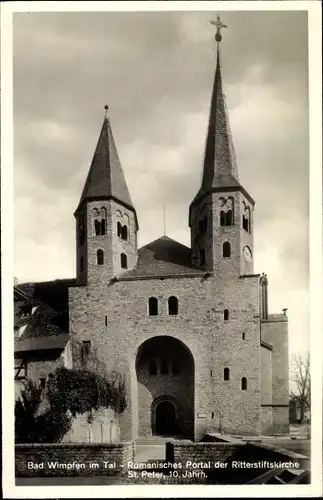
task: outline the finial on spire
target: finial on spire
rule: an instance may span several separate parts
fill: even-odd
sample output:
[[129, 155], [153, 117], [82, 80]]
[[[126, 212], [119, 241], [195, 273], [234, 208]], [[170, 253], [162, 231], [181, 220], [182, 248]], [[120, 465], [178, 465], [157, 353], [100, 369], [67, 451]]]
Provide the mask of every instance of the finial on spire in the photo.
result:
[[105, 112], [105, 118], [107, 118], [107, 116], [109, 107], [107, 104], [104, 106]]
[[228, 26], [222, 23], [218, 14], [217, 17], [216, 21], [211, 20], [210, 23], [210, 24], [214, 25], [217, 29], [215, 36], [215, 39], [217, 43], [221, 42], [222, 38], [221, 31], [222, 28], [227, 28]]

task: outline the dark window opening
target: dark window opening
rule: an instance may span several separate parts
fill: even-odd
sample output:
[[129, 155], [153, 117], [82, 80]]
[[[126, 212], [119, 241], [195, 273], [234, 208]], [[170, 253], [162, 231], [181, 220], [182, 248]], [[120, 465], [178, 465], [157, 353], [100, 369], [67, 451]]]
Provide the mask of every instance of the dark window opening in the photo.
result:
[[178, 299], [174, 296], [170, 296], [168, 300], [168, 311], [169, 315], [177, 315], [178, 313]]
[[226, 309], [224, 311], [224, 320], [227, 321], [229, 320], [229, 311], [230, 310]]
[[243, 229], [248, 232], [249, 232], [249, 223], [248, 218], [243, 215]]
[[151, 360], [149, 364], [149, 374], [152, 375], [157, 375], [157, 364], [155, 360]]
[[166, 375], [168, 374], [168, 364], [167, 360], [163, 359], [161, 362], [161, 374]]
[[227, 381], [230, 379], [230, 372], [229, 368], [224, 368], [224, 380]]
[[127, 267], [127, 255], [123, 253], [121, 255], [121, 266], [123, 269], [127, 269], [128, 265]]
[[226, 226], [230, 226], [233, 225], [232, 210], [229, 210], [226, 214]]
[[154, 297], [150, 297], [148, 302], [149, 306], [149, 314], [150, 316], [154, 316], [158, 315], [158, 299]]
[[210, 377], [214, 376], [213, 375], [213, 371], [211, 369], [210, 371]]
[[241, 380], [241, 390], [247, 390], [247, 378], [245, 377], [244, 376]]
[[80, 258], [80, 272], [83, 272], [84, 270], [84, 260], [82, 256]]
[[102, 219], [101, 222], [101, 235], [105, 235], [106, 233], [106, 224], [105, 219]]
[[95, 223], [94, 221], [95, 227], [95, 235], [100, 235], [101, 233], [101, 226], [99, 220], [95, 219]]
[[172, 374], [175, 375], [179, 375], [180, 373], [180, 365], [178, 361], [176, 360], [174, 360], [172, 364]]
[[226, 224], [226, 215], [224, 211], [221, 211], [220, 214], [220, 224], [221, 226], [225, 226]]
[[214, 412], [211, 413], [211, 417], [213, 420], [214, 416]]
[[243, 332], [242, 335], [242, 339], [245, 340], [245, 332]]
[[128, 229], [126, 225], [124, 225], [121, 230], [121, 237], [123, 240], [127, 240], [128, 238]]
[[200, 264], [201, 266], [205, 265], [205, 260], [206, 262], [205, 255], [205, 251], [204, 249], [200, 249]]
[[121, 237], [122, 231], [122, 226], [120, 222], [118, 222], [117, 225], [117, 233], [118, 237]]
[[103, 250], [99, 249], [98, 251], [97, 249], [97, 265], [103, 265], [104, 263], [104, 254]]
[[223, 257], [229, 258], [231, 255], [231, 246], [229, 242], [224, 242], [223, 245]]
[[105, 326], [109, 325], [108, 324], [108, 318], [109, 317], [105, 316]]
[[44, 377], [40, 377], [42, 378], [39, 378], [40, 387], [43, 389], [45, 388], [46, 384], [46, 378]]
[[84, 341], [82, 342], [81, 351], [81, 364], [83, 368], [86, 367], [90, 353], [91, 346], [91, 342], [89, 341]]

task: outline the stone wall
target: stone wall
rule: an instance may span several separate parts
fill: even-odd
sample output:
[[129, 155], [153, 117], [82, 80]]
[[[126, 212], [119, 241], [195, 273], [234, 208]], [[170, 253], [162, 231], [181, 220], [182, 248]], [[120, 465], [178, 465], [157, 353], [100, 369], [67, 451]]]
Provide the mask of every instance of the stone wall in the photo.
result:
[[79, 415], [73, 420], [71, 429], [63, 438], [63, 443], [117, 443], [120, 439], [120, 430], [118, 421], [114, 412], [110, 409], [102, 409], [96, 413], [92, 422], [88, 423], [86, 416]]
[[[182, 342], [193, 355], [195, 372], [194, 416], [196, 441], [215, 425], [217, 415], [221, 415], [224, 432], [251, 435], [260, 434], [260, 330], [258, 277], [254, 276], [233, 279], [224, 275], [219, 282], [216, 278], [193, 278], [181, 277], [175, 278], [120, 281], [84, 287], [69, 288], [70, 332], [78, 341], [89, 340], [108, 370], [115, 369], [125, 374], [128, 394], [128, 406], [121, 418], [122, 440], [131, 440], [137, 437], [138, 423], [138, 384], [136, 377], [136, 363], [138, 351], [142, 343], [151, 338], [161, 336], [170, 336]], [[157, 316], [149, 316], [147, 310], [148, 299], [152, 296], [158, 298], [161, 313]], [[167, 301], [169, 296], [177, 296], [179, 303], [178, 315], [170, 316], [167, 312]], [[248, 388], [245, 392], [241, 390], [241, 377], [248, 378]], [[230, 368], [230, 380], [224, 381], [224, 367]], [[229, 321], [224, 320], [223, 309], [230, 309]]]
[[124, 466], [129, 461], [134, 460], [134, 444], [130, 442], [126, 443], [112, 444], [35, 444], [21, 444], [15, 446], [15, 473], [17, 477], [67, 476], [84, 475], [84, 476], [97, 475], [111, 475], [122, 474], [127, 470]]
[[207, 442], [193, 443], [189, 442], [172, 440], [172, 441], [166, 443], [166, 461], [174, 463], [181, 463], [184, 468], [188, 462], [196, 463], [201, 462], [209, 462], [207, 461], [215, 462], [217, 461], [224, 462], [239, 449], [246, 444], [237, 440], [229, 442], [212, 442], [214, 443]]

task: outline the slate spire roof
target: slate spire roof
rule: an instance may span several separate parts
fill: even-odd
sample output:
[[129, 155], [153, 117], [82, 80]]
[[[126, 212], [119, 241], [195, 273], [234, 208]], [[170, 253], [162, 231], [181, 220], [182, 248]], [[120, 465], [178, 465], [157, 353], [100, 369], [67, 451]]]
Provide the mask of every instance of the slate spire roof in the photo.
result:
[[192, 203], [193, 204], [206, 194], [216, 190], [243, 189], [240, 184], [235, 152], [229, 123], [229, 119], [223, 90], [221, 64], [220, 45], [220, 40], [216, 38], [217, 42], [217, 60], [211, 100], [207, 134], [204, 157], [202, 183], [200, 188]]
[[110, 121], [106, 114], [104, 119], [100, 134], [91, 165], [83, 190], [77, 211], [81, 206], [85, 200], [110, 199], [114, 199], [129, 208], [135, 211], [128, 189], [113, 136]]

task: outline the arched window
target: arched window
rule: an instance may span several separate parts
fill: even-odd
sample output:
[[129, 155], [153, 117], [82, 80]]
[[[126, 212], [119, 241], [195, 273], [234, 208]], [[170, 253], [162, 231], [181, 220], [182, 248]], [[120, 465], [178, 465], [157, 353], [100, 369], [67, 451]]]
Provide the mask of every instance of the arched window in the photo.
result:
[[226, 224], [227, 226], [231, 226], [232, 224], [232, 210], [228, 210], [228, 212], [226, 214]]
[[244, 214], [243, 216], [243, 220], [242, 221], [243, 225], [243, 229], [248, 232], [249, 232], [249, 222], [247, 216], [246, 218]]
[[149, 365], [149, 374], [152, 375], [157, 375], [157, 364], [155, 360], [150, 360]]
[[225, 367], [227, 368], [224, 368], [224, 380], [227, 381], [230, 379], [230, 372], [229, 368]]
[[160, 369], [161, 374], [165, 375], [168, 374], [168, 361], [164, 359], [162, 359], [161, 362], [161, 371]]
[[121, 255], [121, 266], [123, 269], [127, 269], [127, 255], [123, 253]]
[[128, 238], [128, 229], [126, 225], [124, 225], [121, 230], [121, 236], [123, 240], [127, 240]]
[[80, 272], [83, 272], [84, 270], [84, 260], [82, 255], [80, 258]]
[[205, 265], [205, 251], [204, 249], [200, 249], [200, 264], [201, 266]]
[[103, 250], [99, 249], [98, 251], [97, 249], [97, 265], [103, 265], [104, 263], [104, 254]]
[[179, 375], [180, 373], [180, 365], [178, 361], [176, 360], [174, 360], [172, 364], [172, 374], [175, 375]]
[[226, 215], [224, 211], [221, 211], [220, 214], [220, 224], [221, 226], [225, 226], [226, 224]]
[[168, 300], [168, 314], [171, 315], [177, 315], [178, 313], [178, 300], [175, 296], [171, 296]]
[[101, 225], [99, 221], [100, 220], [95, 219], [94, 223], [95, 225], [95, 235], [97, 236], [101, 234]]
[[231, 255], [231, 246], [229, 242], [224, 242], [223, 245], [223, 257], [230, 257]]
[[118, 222], [117, 225], [117, 236], [120, 237], [121, 237], [122, 231], [122, 226], [120, 222]]
[[101, 219], [101, 235], [105, 235], [106, 233], [106, 224], [105, 219]]
[[229, 311], [230, 310], [226, 309], [224, 311], [224, 320], [227, 321], [229, 320]]
[[149, 314], [150, 316], [154, 316], [158, 315], [158, 299], [154, 297], [150, 297], [148, 301], [149, 309]]
[[241, 380], [241, 390], [247, 390], [247, 378], [245, 377], [244, 376]]

